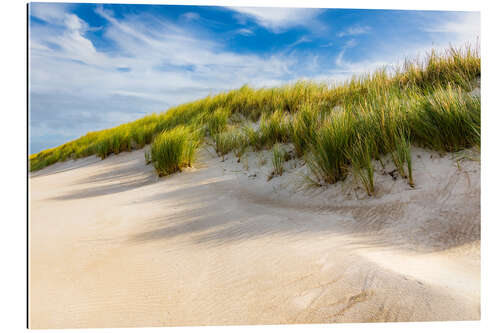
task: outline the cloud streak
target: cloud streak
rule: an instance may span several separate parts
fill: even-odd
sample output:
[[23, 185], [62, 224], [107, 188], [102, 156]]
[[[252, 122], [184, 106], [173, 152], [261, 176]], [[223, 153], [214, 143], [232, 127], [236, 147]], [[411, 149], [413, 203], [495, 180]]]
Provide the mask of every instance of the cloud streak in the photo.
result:
[[[123, 122], [130, 121], [148, 113], [164, 110], [170, 106], [249, 83], [254, 86], [266, 86], [277, 85], [289, 80], [296, 60], [279, 54], [267, 56], [245, 55], [224, 51], [224, 46], [215, 41], [196, 38], [195, 33], [155, 17], [148, 18], [149, 25], [144, 24], [143, 17], [133, 16], [117, 19], [111, 11], [98, 7], [96, 12], [108, 22], [104, 35], [117, 48], [111, 52], [100, 52], [84, 34], [89, 28], [88, 24], [75, 15], [64, 11], [35, 11], [32, 15], [43, 19], [53, 26], [32, 28], [30, 49], [31, 99], [30, 107], [33, 142], [40, 135], [56, 135], [68, 139], [76, 137], [88, 131], [117, 125]], [[92, 116], [82, 121], [81, 115], [89, 111]], [[150, 29], [152, 21], [155, 29]]]
[[360, 35], [369, 33], [372, 29], [370, 26], [352, 26], [354, 27], [350, 27], [338, 33], [337, 36], [341, 37], [352, 36]]
[[451, 37], [451, 43], [460, 44], [466, 41], [471, 42], [476, 41], [476, 39], [480, 39], [480, 14], [475, 12], [465, 12], [463, 13], [457, 13], [453, 18], [440, 22], [429, 27], [424, 27], [423, 30], [430, 33], [447, 35]]
[[276, 33], [282, 32], [291, 27], [304, 26], [310, 25], [312, 20], [323, 11], [322, 9], [300, 8], [279, 8], [267, 7], [263, 8], [251, 7], [230, 7], [229, 9], [236, 11], [239, 15], [238, 17], [241, 23], [245, 23], [248, 18], [252, 19], [258, 24]]

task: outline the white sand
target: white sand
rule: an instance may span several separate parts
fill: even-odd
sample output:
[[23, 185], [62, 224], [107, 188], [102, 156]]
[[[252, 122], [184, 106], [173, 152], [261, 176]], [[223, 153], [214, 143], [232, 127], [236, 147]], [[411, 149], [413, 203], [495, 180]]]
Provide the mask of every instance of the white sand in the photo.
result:
[[[170, 177], [157, 179], [151, 166], [145, 166], [143, 150], [110, 157], [102, 162], [95, 157], [55, 164], [31, 175], [30, 264], [30, 325], [34, 328], [103, 327], [341, 322], [449, 320], [480, 320], [480, 163], [472, 161], [455, 162], [452, 155], [442, 156], [420, 149], [413, 149], [416, 189], [411, 189], [403, 179], [394, 180], [378, 166], [376, 177], [376, 196], [368, 199], [349, 177], [345, 182], [326, 187], [307, 188], [300, 175], [307, 168], [294, 160], [288, 161], [285, 175], [266, 181], [272, 167], [269, 153], [251, 153], [239, 164], [232, 155], [223, 163], [210, 150], [202, 152], [195, 167]], [[391, 163], [387, 163], [385, 171], [392, 171]]]

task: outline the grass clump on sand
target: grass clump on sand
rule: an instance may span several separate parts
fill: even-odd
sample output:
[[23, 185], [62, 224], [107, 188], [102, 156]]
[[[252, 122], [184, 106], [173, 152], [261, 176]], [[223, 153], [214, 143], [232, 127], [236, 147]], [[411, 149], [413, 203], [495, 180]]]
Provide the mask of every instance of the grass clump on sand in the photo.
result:
[[391, 153], [392, 159], [395, 166], [402, 178], [408, 179], [408, 183], [412, 188], [415, 185], [413, 179], [412, 167], [411, 150], [411, 145], [407, 135], [403, 131], [395, 143], [395, 149]]
[[159, 176], [165, 176], [180, 171], [186, 166], [190, 166], [194, 159], [196, 149], [198, 145], [199, 141], [195, 134], [186, 127], [182, 126], [178, 126], [173, 129], [164, 131], [156, 136], [151, 146], [150, 155], [146, 157], [147, 162], [150, 161], [154, 166]]
[[310, 105], [304, 105], [289, 123], [289, 136], [298, 157], [302, 157], [311, 145], [314, 146], [316, 139], [316, 130], [321, 122], [318, 109], [316, 109]]
[[284, 168], [284, 163], [286, 159], [286, 152], [281, 146], [278, 142], [273, 146], [272, 151], [272, 159], [273, 169], [272, 173], [269, 178], [269, 179], [275, 176], [280, 176], [283, 174]]
[[479, 98], [465, 93], [460, 89], [454, 89], [449, 85], [446, 87], [439, 87], [433, 94], [426, 96], [420, 106], [413, 115], [410, 123], [412, 131], [416, 141], [426, 147], [440, 151], [452, 152], [468, 148], [480, 143], [481, 107]]
[[450, 84], [468, 90], [472, 90], [475, 79], [481, 76], [481, 72], [479, 50], [479, 46], [473, 47], [468, 45], [463, 48], [459, 48], [451, 47], [445, 51], [445, 56], [433, 50], [427, 55], [424, 61], [414, 60], [407, 60], [402, 67], [397, 72], [395, 78], [401, 86], [416, 86], [424, 90], [431, 90], [435, 87]]
[[288, 141], [288, 123], [289, 119], [288, 114], [284, 113], [284, 112], [280, 110], [276, 111], [269, 115], [264, 114], [261, 118], [260, 123], [259, 129], [260, 133], [260, 139], [261, 146], [268, 148], [272, 147], [276, 143], [283, 143]]
[[250, 124], [247, 124], [242, 127], [243, 131], [247, 142], [249, 146], [253, 147], [256, 150], [260, 150], [264, 148], [266, 139], [265, 138], [258, 129], [254, 129]]
[[217, 154], [223, 158], [232, 151], [240, 159], [247, 150], [278, 149], [279, 145], [290, 143], [294, 149], [293, 156], [305, 159], [315, 183], [319, 185], [336, 183], [352, 172], [371, 196], [374, 190], [372, 162], [387, 154], [391, 156], [402, 177], [407, 177], [409, 184], [413, 186], [411, 158], [411, 146], [419, 146], [443, 152], [455, 152], [480, 145], [481, 99], [468, 94], [478, 83], [481, 73], [479, 49], [468, 46], [461, 49], [451, 48], [442, 53], [431, 51], [423, 61], [409, 60], [393, 71], [382, 69], [366, 75], [356, 76], [341, 84], [331, 85], [302, 81], [280, 87], [255, 89], [247, 86], [174, 107], [162, 113], [149, 115], [135, 121], [102, 131], [94, 132], [60, 146], [30, 156], [30, 170], [35, 171], [57, 162], [93, 155], [105, 158], [111, 155], [140, 148], [152, 143], [150, 159], [161, 175], [178, 171], [191, 163], [195, 150], [201, 142], [213, 143]]
[[222, 108], [218, 108], [211, 114], [207, 118], [207, 126], [208, 132], [211, 136], [215, 136], [215, 135], [220, 133], [226, 129], [228, 123], [228, 119], [230, 115], [230, 110], [226, 108]]
[[348, 151], [346, 151], [346, 154], [352, 167], [354, 178], [361, 182], [366, 191], [369, 196], [373, 195], [375, 191], [374, 180], [374, 168], [372, 163], [373, 149], [373, 141], [366, 140], [359, 135], [356, 138], [352, 148]]
[[216, 153], [224, 160], [225, 155], [232, 151], [235, 151], [235, 155], [239, 158], [241, 158], [245, 151], [248, 144], [247, 139], [243, 132], [239, 128], [232, 127], [226, 131], [215, 134], [213, 137], [214, 144]]
[[353, 126], [354, 122], [354, 116], [350, 113], [342, 112], [333, 114], [319, 130], [316, 138], [315, 145], [310, 147], [311, 151], [307, 161], [309, 167], [319, 183], [323, 183], [332, 184], [344, 179], [346, 174], [349, 162], [346, 153], [351, 147], [354, 130]]

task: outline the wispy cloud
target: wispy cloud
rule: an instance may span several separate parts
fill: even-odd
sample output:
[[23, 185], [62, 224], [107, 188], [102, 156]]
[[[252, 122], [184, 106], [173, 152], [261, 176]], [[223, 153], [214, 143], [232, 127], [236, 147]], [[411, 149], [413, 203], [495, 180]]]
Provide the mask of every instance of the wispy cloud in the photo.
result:
[[[261, 87], [281, 84], [289, 79], [297, 60], [277, 54], [264, 57], [253, 55], [244, 55], [226, 51], [224, 45], [213, 40], [199, 39], [194, 32], [166, 21], [151, 17], [146, 20], [147, 25], [135, 15], [118, 19], [111, 11], [99, 7], [96, 11], [108, 24], [104, 33], [105, 38], [116, 47], [110, 52], [99, 51], [85, 35], [90, 26], [77, 16], [64, 11], [39, 12], [35, 13], [54, 25], [35, 27], [31, 30], [30, 67], [30, 77], [32, 137], [51, 135], [75, 137], [89, 131], [112, 126], [135, 119], [144, 114], [163, 110], [167, 107], [245, 84]], [[92, 110], [88, 117], [82, 116]], [[155, 29], [151, 30], [151, 24], [155, 24]]]
[[245, 23], [248, 18], [252, 19], [258, 24], [276, 33], [284, 32], [288, 28], [299, 26], [304, 26], [310, 24], [313, 19], [323, 11], [320, 9], [298, 8], [274, 8], [268, 7], [263, 8], [249, 7], [230, 7], [229, 9], [233, 10], [239, 13], [238, 17], [241, 23]]
[[246, 36], [250, 36], [255, 34], [253, 30], [251, 29], [246, 28], [243, 28], [239, 29], [235, 32], [238, 34]]
[[44, 4], [38, 4], [30, 6], [30, 14], [33, 16], [46, 22], [49, 22], [53, 24], [60, 25], [63, 23], [68, 14], [69, 9], [71, 8], [71, 4], [67, 4], [59, 3], [61, 4], [53, 3], [48, 3]]
[[187, 21], [191, 21], [196, 20], [200, 18], [200, 15], [198, 13], [192, 12], [188, 12], [181, 15], [181, 18], [187, 20]]
[[346, 50], [353, 47], [357, 44], [356, 40], [352, 39], [346, 42], [337, 56], [336, 61], [335, 60], [336, 65], [340, 67], [341, 66], [345, 67], [346, 65], [346, 64], [343, 58]]
[[464, 12], [462, 13], [457, 13], [451, 18], [443, 22], [439, 22], [430, 26], [423, 27], [424, 31], [435, 34], [445, 34], [452, 37], [450, 42], [456, 44], [461, 44], [465, 42], [474, 42], [480, 38], [480, 16], [479, 12]]
[[288, 45], [287, 48], [289, 49], [301, 44], [311, 42], [311, 39], [305, 36], [303, 36], [294, 42]]
[[346, 29], [342, 31], [337, 34], [338, 37], [353, 36], [358, 35], [370, 33], [369, 32], [373, 29], [369, 26], [361, 26], [357, 25], [359, 26], [353, 26]]

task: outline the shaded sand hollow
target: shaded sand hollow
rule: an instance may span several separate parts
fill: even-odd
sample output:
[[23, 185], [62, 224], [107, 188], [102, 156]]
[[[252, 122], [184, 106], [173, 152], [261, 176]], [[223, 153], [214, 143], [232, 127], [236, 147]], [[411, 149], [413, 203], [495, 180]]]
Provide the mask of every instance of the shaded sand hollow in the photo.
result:
[[350, 178], [333, 186], [310, 188], [301, 176], [307, 169], [300, 161], [287, 161], [285, 175], [267, 180], [271, 167], [269, 153], [250, 153], [239, 164], [232, 155], [223, 162], [208, 148], [202, 151], [196, 164], [180, 174], [158, 179], [151, 166], [145, 166], [143, 150], [120, 154], [101, 161], [94, 157], [60, 163], [30, 175], [30, 324], [33, 328], [105, 327], [352, 322], [391, 321], [480, 320], [480, 162], [449, 155], [445, 156], [415, 148], [413, 154], [416, 188], [411, 189], [404, 179], [392, 179], [390, 162], [386, 161], [385, 170], [377, 164], [375, 197], [368, 199]]

